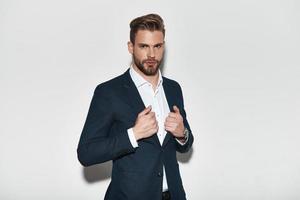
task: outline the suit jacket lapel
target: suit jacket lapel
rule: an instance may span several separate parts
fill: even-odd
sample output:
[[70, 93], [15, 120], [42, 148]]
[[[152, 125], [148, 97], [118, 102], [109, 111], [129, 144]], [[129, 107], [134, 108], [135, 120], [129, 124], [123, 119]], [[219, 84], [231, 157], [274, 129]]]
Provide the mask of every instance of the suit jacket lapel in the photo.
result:
[[123, 95], [122, 95], [124, 99], [123, 100], [133, 109], [134, 113], [137, 116], [144, 108], [145, 110], [145, 106], [135, 85], [130, 76], [129, 71], [128, 69], [124, 74], [124, 82], [123, 87], [121, 90], [122, 93], [123, 91]]
[[[134, 113], [135, 116], [137, 117], [140, 112], [145, 109], [145, 106], [141, 97], [131, 77], [128, 69], [124, 74], [124, 81], [123, 88], [122, 92], [123, 92], [124, 101], [133, 109]], [[158, 145], [161, 147], [157, 134], [154, 134], [154, 135], [148, 138], [143, 139], [144, 142], [149, 142]]]
[[[173, 105], [175, 105], [175, 101], [173, 100], [175, 100], [174, 95], [172, 91], [172, 89], [167, 82], [167, 81], [164, 77], [163, 80], [163, 86], [166, 97], [170, 111], [171, 112], [173, 112]], [[163, 145], [164, 147], [172, 136], [172, 134], [168, 132], [167, 133], [164, 139], [162, 147]]]

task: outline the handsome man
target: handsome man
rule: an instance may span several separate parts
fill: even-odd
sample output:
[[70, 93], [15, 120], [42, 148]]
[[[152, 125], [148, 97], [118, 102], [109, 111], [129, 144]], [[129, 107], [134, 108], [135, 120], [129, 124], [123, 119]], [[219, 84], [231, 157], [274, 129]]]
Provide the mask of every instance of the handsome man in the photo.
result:
[[112, 160], [113, 164], [111, 181], [104, 199], [111, 200], [165, 200], [169, 199], [176, 200], [185, 200], [186, 196], [183, 188], [176, 156], [176, 151], [183, 153], [188, 151], [191, 147], [193, 142], [193, 136], [187, 120], [184, 108], [182, 92], [178, 83], [162, 76], [159, 68], [164, 54], [164, 41], [165, 31], [162, 18], [154, 13], [134, 19], [130, 24], [130, 41], [127, 48], [132, 55], [132, 65], [125, 73], [113, 79], [98, 85], [94, 93], [86, 121], [80, 139], [77, 151], [79, 160], [84, 167]]

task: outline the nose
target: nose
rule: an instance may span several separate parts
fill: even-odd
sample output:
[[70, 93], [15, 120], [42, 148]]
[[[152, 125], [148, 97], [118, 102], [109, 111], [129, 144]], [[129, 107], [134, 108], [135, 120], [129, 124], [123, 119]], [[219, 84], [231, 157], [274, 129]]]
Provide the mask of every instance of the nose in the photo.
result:
[[155, 57], [155, 55], [154, 48], [150, 47], [148, 51], [148, 57]]

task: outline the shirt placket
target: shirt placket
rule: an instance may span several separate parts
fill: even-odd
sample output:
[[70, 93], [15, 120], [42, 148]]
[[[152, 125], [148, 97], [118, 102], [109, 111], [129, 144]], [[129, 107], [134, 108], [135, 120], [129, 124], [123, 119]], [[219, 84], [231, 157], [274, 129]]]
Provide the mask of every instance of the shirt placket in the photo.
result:
[[157, 132], [161, 145], [163, 142], [164, 137], [163, 134], [164, 128], [163, 123], [164, 123], [162, 118], [163, 116], [161, 105], [159, 100], [160, 96], [159, 93], [159, 89], [158, 87], [154, 93], [154, 100], [156, 108], [157, 114], [156, 112], [156, 116], [158, 123], [159, 128], [158, 133]]

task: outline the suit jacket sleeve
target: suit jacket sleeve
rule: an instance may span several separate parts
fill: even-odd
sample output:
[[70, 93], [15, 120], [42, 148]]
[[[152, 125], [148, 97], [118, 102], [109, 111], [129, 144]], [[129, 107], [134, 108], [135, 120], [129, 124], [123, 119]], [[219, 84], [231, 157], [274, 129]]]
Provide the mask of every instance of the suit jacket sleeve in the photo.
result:
[[184, 107], [184, 103], [182, 91], [180, 86], [178, 83], [179, 90], [178, 88], [179, 93], [178, 97], [180, 101], [179, 102], [179, 107], [181, 116], [182, 114], [184, 126], [189, 130], [189, 137], [187, 142], [184, 145], [180, 144], [177, 140], [176, 147], [178, 152], [183, 153], [188, 152], [191, 147], [193, 143], [194, 139], [193, 135], [188, 122], [187, 119], [186, 113]]
[[99, 85], [95, 90], [84, 126], [81, 135], [77, 150], [77, 155], [80, 162], [83, 166], [89, 166], [95, 164], [101, 163], [109, 160], [113, 160], [122, 156], [130, 153], [135, 151], [130, 142], [127, 132], [127, 128], [122, 126], [121, 124], [114, 120], [114, 113], [112, 105], [113, 99], [112, 95], [109, 95], [109, 89]]

